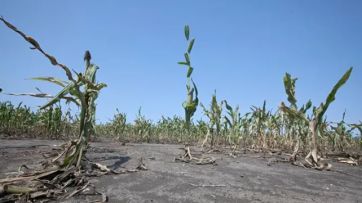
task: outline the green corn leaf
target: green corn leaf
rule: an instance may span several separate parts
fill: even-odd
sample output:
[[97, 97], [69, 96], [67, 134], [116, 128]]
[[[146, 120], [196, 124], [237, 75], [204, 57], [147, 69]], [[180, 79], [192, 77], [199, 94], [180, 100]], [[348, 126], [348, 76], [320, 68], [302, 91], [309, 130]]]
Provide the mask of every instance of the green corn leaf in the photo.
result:
[[303, 106], [299, 111], [305, 114], [312, 106], [312, 104], [311, 100], [307, 100], [309, 101], [304, 105]]
[[184, 56], [187, 64], [190, 64], [190, 58], [188, 53], [185, 53]]
[[23, 93], [17, 94], [13, 93], [9, 93], [5, 95], [18, 96], [29, 96], [41, 98], [52, 98], [52, 96], [48, 94], [44, 93]]
[[107, 84], [103, 83], [100, 83], [96, 85], [96, 90], [98, 91], [102, 89], [103, 88], [107, 87]]
[[224, 117], [226, 121], [231, 128], [232, 124], [232, 123], [228, 117]]
[[193, 69], [190, 65], [188, 69], [187, 75], [188, 79], [190, 77], [193, 71]]
[[70, 84], [68, 85], [53, 98], [47, 103], [41, 107], [40, 108], [40, 109], [44, 109], [56, 103], [67, 94], [71, 91], [69, 90], [72, 89], [76, 86], [74, 84]]
[[187, 52], [190, 54], [192, 50], [195, 40], [196, 39], [192, 39], [189, 44]]
[[233, 112], [233, 111], [232, 107], [228, 104], [226, 100], [224, 100], [225, 105], [227, 110], [231, 112]]
[[96, 72], [99, 68], [98, 66], [91, 64], [86, 70], [85, 74], [85, 78], [93, 83], [95, 83], [95, 78]]
[[185, 25], [184, 30], [185, 37], [188, 41], [189, 39], [190, 29], [188, 25]]
[[264, 100], [263, 105], [262, 112], [263, 117], [264, 116], [266, 112], [266, 100]]
[[193, 86], [195, 90], [195, 95], [197, 99], [198, 97], [198, 90], [196, 85], [194, 81], [192, 80], [194, 79], [191, 79]]
[[309, 110], [312, 106], [312, 104], [311, 100], [308, 100], [308, 101], [305, 107], [305, 111]]
[[297, 79], [298, 78], [291, 78], [291, 75], [288, 73], [286, 73], [284, 77], [284, 83], [285, 91], [288, 97], [288, 100], [293, 108], [295, 108], [297, 107], [296, 103], [297, 101], [295, 97], [295, 83]]
[[318, 121], [321, 122], [323, 117], [323, 116], [327, 110], [330, 104], [335, 100], [335, 96], [340, 87], [342, 87], [348, 80], [350, 76], [353, 69], [351, 66], [346, 72], [340, 79], [333, 88], [327, 97], [325, 103], [322, 103], [318, 109], [316, 111], [316, 116]]
[[30, 79], [34, 80], [45, 81], [46, 81], [56, 84], [60, 86], [65, 87], [68, 83], [59, 79], [52, 77], [35, 77]]
[[185, 62], [178, 62], [179, 65], [189, 65], [189, 63]]

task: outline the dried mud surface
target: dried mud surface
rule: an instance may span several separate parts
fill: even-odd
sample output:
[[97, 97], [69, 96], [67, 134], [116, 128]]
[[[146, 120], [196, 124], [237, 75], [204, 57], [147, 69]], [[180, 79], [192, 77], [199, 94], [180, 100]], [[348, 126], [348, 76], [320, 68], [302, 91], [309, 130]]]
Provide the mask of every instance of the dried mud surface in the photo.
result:
[[[216, 158], [216, 165], [197, 165], [175, 161], [175, 157], [178, 157], [184, 153], [182, 145], [152, 144], [128, 144], [124, 146], [119, 143], [108, 141], [92, 143], [87, 155], [89, 160], [107, 165], [110, 168], [117, 168], [121, 167], [129, 169], [135, 168], [142, 157], [148, 170], [134, 173], [104, 176], [91, 178], [91, 182], [96, 186], [97, 190], [106, 194], [111, 202], [235, 202], [362, 202], [362, 167], [343, 164], [333, 162], [332, 171], [321, 171], [294, 166], [285, 162], [275, 162], [284, 156], [249, 152], [238, 154], [235, 158], [224, 153], [215, 152], [205, 155]], [[0, 140], [0, 177], [2, 178], [10, 174], [23, 164], [30, 166], [44, 159], [43, 154], [50, 154], [63, 141], [35, 140]], [[90, 198], [80, 195], [63, 202], [85, 202]], [[191, 147], [191, 151], [196, 154], [201, 151], [198, 147]]]

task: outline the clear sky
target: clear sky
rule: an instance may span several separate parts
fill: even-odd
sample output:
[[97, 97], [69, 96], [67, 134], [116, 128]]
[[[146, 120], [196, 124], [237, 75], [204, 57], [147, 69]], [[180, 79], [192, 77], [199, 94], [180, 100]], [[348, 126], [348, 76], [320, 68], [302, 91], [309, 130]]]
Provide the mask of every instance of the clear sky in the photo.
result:
[[[262, 106], [263, 100], [267, 100], [267, 107], [275, 111], [282, 100], [286, 101], [282, 79], [286, 71], [298, 78], [296, 93], [299, 105], [304, 104], [310, 98], [316, 106], [321, 103], [335, 83], [350, 66], [355, 67], [350, 80], [338, 92], [336, 100], [327, 112], [328, 120], [339, 120], [344, 110], [348, 111], [345, 119], [350, 122], [362, 121], [362, 1], [324, 0], [247, 1], [231, 0], [225, 1], [201, 0], [163, 1], [159, 0], [99, 1], [56, 1], [40, 0], [32, 1], [2, 0], [0, 6], [0, 14], [19, 28], [39, 41], [43, 48], [61, 62], [78, 71], [83, 70], [83, 55], [85, 50], [90, 49], [95, 64], [99, 65], [98, 80], [107, 83], [108, 87], [102, 91], [98, 101], [97, 121], [105, 121], [111, 119], [117, 108], [127, 114], [130, 120], [134, 119], [140, 105], [145, 116], [155, 121], [162, 116], [185, 115], [181, 104], [185, 99], [186, 69], [176, 63], [182, 59], [187, 45], [183, 33], [184, 24], [190, 24], [191, 34], [196, 40], [191, 56], [194, 69], [193, 77], [199, 88], [201, 102], [208, 105], [215, 88], [219, 99], [227, 99], [231, 105], [240, 105], [242, 113], [249, 111], [251, 105]], [[0, 86], [7, 92], [35, 92], [35, 87], [54, 94], [59, 89], [55, 86], [26, 79], [37, 76], [55, 76], [65, 78], [61, 70], [53, 66], [40, 54], [29, 49], [29, 44], [1, 23], [0, 28]], [[0, 94], [0, 101], [10, 100], [16, 103], [22, 101], [33, 108], [44, 103], [42, 99], [26, 97], [13, 97]], [[200, 107], [196, 114], [196, 118], [203, 117]]]

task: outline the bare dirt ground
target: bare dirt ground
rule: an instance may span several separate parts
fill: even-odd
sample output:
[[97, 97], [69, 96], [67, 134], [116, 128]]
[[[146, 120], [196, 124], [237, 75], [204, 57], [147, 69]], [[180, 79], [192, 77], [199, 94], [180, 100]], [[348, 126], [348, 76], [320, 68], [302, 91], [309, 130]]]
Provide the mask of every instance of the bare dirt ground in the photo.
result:
[[[243, 202], [362, 202], [362, 167], [333, 162], [333, 167], [331, 171], [321, 171], [294, 166], [286, 162], [277, 162], [284, 156], [249, 152], [238, 154], [235, 158], [224, 153], [214, 152], [206, 155], [216, 159], [216, 165], [197, 165], [189, 163], [178, 162], [174, 160], [185, 152], [182, 145], [151, 144], [128, 144], [124, 146], [119, 143], [107, 141], [92, 143], [87, 155], [89, 160], [107, 165], [110, 169], [122, 167], [132, 169], [139, 163], [141, 157], [148, 170], [132, 173], [104, 176], [91, 178], [91, 182], [96, 186], [97, 190], [106, 194], [111, 202]], [[56, 146], [64, 142], [59, 141], [39, 140], [0, 140], [0, 174], [1, 178], [10, 174], [23, 164], [30, 166], [44, 159], [43, 154], [50, 154]], [[63, 202], [85, 202], [90, 198], [83, 195], [79, 195]], [[191, 147], [192, 152], [196, 154], [201, 151], [198, 147]]]

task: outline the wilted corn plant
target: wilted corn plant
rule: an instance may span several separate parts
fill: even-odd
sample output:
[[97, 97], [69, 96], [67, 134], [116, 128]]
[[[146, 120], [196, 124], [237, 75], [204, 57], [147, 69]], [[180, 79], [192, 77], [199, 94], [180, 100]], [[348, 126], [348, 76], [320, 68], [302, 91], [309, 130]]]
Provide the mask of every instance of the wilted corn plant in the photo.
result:
[[[295, 141], [294, 149], [290, 159], [296, 161], [296, 156], [299, 151], [300, 144], [300, 140], [305, 141], [309, 129], [305, 119], [302, 119], [294, 114], [290, 114], [286, 113], [285, 116], [287, 116], [286, 123], [286, 128], [287, 134], [286, 132], [287, 140], [291, 143], [286, 145], [290, 145]], [[303, 117], [307, 117], [306, 112], [311, 108], [312, 104], [310, 100], [298, 110], [297, 104], [297, 100], [295, 94], [295, 85], [297, 78], [292, 78], [290, 74], [286, 73], [283, 80], [288, 102], [290, 103], [289, 107], [293, 112], [297, 112], [299, 115], [303, 115]], [[286, 105], [282, 102], [281, 107]], [[284, 112], [285, 109], [280, 109]]]
[[220, 102], [220, 105], [217, 101], [216, 94], [216, 90], [212, 97], [212, 100], [210, 106], [210, 110], [207, 109], [202, 103], [200, 104], [203, 109], [205, 115], [208, 117], [209, 121], [208, 130], [204, 140], [202, 143], [202, 147], [203, 146], [207, 143], [208, 139], [208, 138], [211, 134], [211, 146], [214, 146], [215, 142], [215, 136], [219, 136], [220, 135], [222, 114], [222, 109], [223, 101]]
[[94, 133], [95, 115], [96, 106], [94, 104], [100, 90], [107, 85], [103, 83], [96, 83], [96, 74], [98, 67], [90, 62], [91, 58], [90, 52], [86, 51], [84, 56], [85, 66], [85, 73], [80, 73], [74, 72], [77, 78], [74, 78], [74, 76], [68, 67], [58, 62], [56, 58], [50, 55], [44, 51], [36, 40], [19, 30], [14, 26], [1, 17], [0, 20], [11, 29], [22, 36], [23, 38], [33, 46], [31, 48], [39, 51], [50, 61], [52, 65], [59, 67], [64, 71], [69, 81], [63, 81], [53, 77], [42, 77], [32, 78], [35, 80], [47, 81], [55, 84], [63, 88], [57, 95], [53, 96], [44, 93], [28, 94], [22, 94], [36, 97], [47, 98], [51, 100], [44, 105], [39, 109], [45, 109], [53, 105], [63, 99], [68, 102], [72, 102], [80, 107], [80, 125], [79, 138], [71, 144], [64, 155], [64, 159], [61, 165], [62, 167], [67, 168], [74, 165], [78, 168], [80, 167], [80, 162], [84, 154], [87, 147], [90, 135]]
[[141, 107], [140, 107], [136, 116], [134, 123], [133, 129], [135, 137], [139, 136], [140, 137], [140, 141], [144, 141], [144, 140], [150, 143], [152, 136], [152, 121], [148, 119], [143, 115], [141, 111]]
[[345, 121], [345, 116], [346, 112], [344, 112], [342, 116], [342, 120], [336, 123], [335, 122], [336, 126], [330, 125], [331, 129], [328, 134], [328, 138], [330, 139], [332, 147], [332, 151], [334, 151], [337, 149], [342, 152], [345, 150], [345, 147], [349, 147], [350, 144], [352, 140], [352, 131], [353, 129], [348, 126]]
[[269, 139], [268, 142], [269, 140], [268, 146], [272, 148], [275, 148], [282, 147], [281, 145], [283, 142], [283, 137], [281, 136], [283, 123], [282, 122], [282, 116], [278, 110], [275, 114], [271, 114], [269, 118], [268, 117], [267, 126], [268, 130], [267, 131]]
[[266, 100], [265, 102], [264, 100], [263, 105], [260, 109], [260, 107], [252, 106], [251, 109], [252, 110], [251, 115], [250, 125], [252, 134], [253, 135], [255, 140], [257, 140], [257, 145], [261, 146], [263, 148], [267, 148], [267, 143], [266, 139], [267, 133], [266, 134], [268, 118], [271, 116], [271, 112], [266, 110]]
[[190, 127], [191, 119], [194, 114], [196, 111], [199, 102], [198, 95], [198, 91], [196, 85], [193, 80], [191, 76], [193, 69], [191, 62], [190, 56], [195, 40], [195, 38], [194, 38], [190, 40], [190, 29], [188, 25], [184, 26], [184, 31], [185, 37], [188, 43], [188, 47], [186, 52], [184, 53], [185, 61], [179, 62], [178, 63], [178, 64], [183, 65], [187, 67], [187, 82], [186, 86], [187, 92], [187, 96], [186, 100], [183, 104], [183, 108], [185, 109], [185, 115], [186, 127], [189, 131]]
[[118, 109], [115, 110], [117, 111], [116, 114], [114, 116], [112, 121], [111, 122], [112, 134], [117, 137], [119, 141], [124, 140], [125, 136], [125, 131], [127, 126], [126, 121], [127, 121], [127, 117], [125, 113], [120, 113]]
[[362, 149], [362, 123], [361, 120], [359, 124], [350, 124], [351, 130], [353, 130], [357, 129], [359, 133], [359, 137], [360, 139], [359, 141], [360, 149]]
[[228, 131], [227, 136], [227, 140], [229, 144], [233, 144], [233, 145], [237, 144], [238, 141], [241, 135], [240, 131], [242, 126], [242, 122], [241, 117], [239, 110], [239, 106], [237, 106], [234, 108], [228, 104], [226, 100], [224, 100], [224, 102], [227, 112], [228, 116], [224, 116], [225, 122], [226, 123], [225, 128], [229, 128], [226, 130]]
[[352, 71], [352, 67], [346, 71], [346, 72], [340, 79], [336, 84], [328, 95], [324, 103], [321, 103], [319, 107], [313, 107], [313, 116], [310, 118], [304, 114], [298, 111], [293, 108], [290, 108], [284, 105], [284, 103], [281, 104], [280, 109], [284, 112], [290, 115], [298, 118], [304, 120], [305, 123], [310, 125], [309, 126], [311, 137], [311, 148], [308, 154], [305, 159], [307, 163], [311, 166], [318, 167], [318, 168], [325, 167], [320, 165], [319, 161], [320, 159], [318, 153], [317, 139], [320, 133], [319, 129], [323, 121], [323, 117], [329, 106], [335, 99], [335, 96], [340, 87], [342, 87], [350, 77]]

